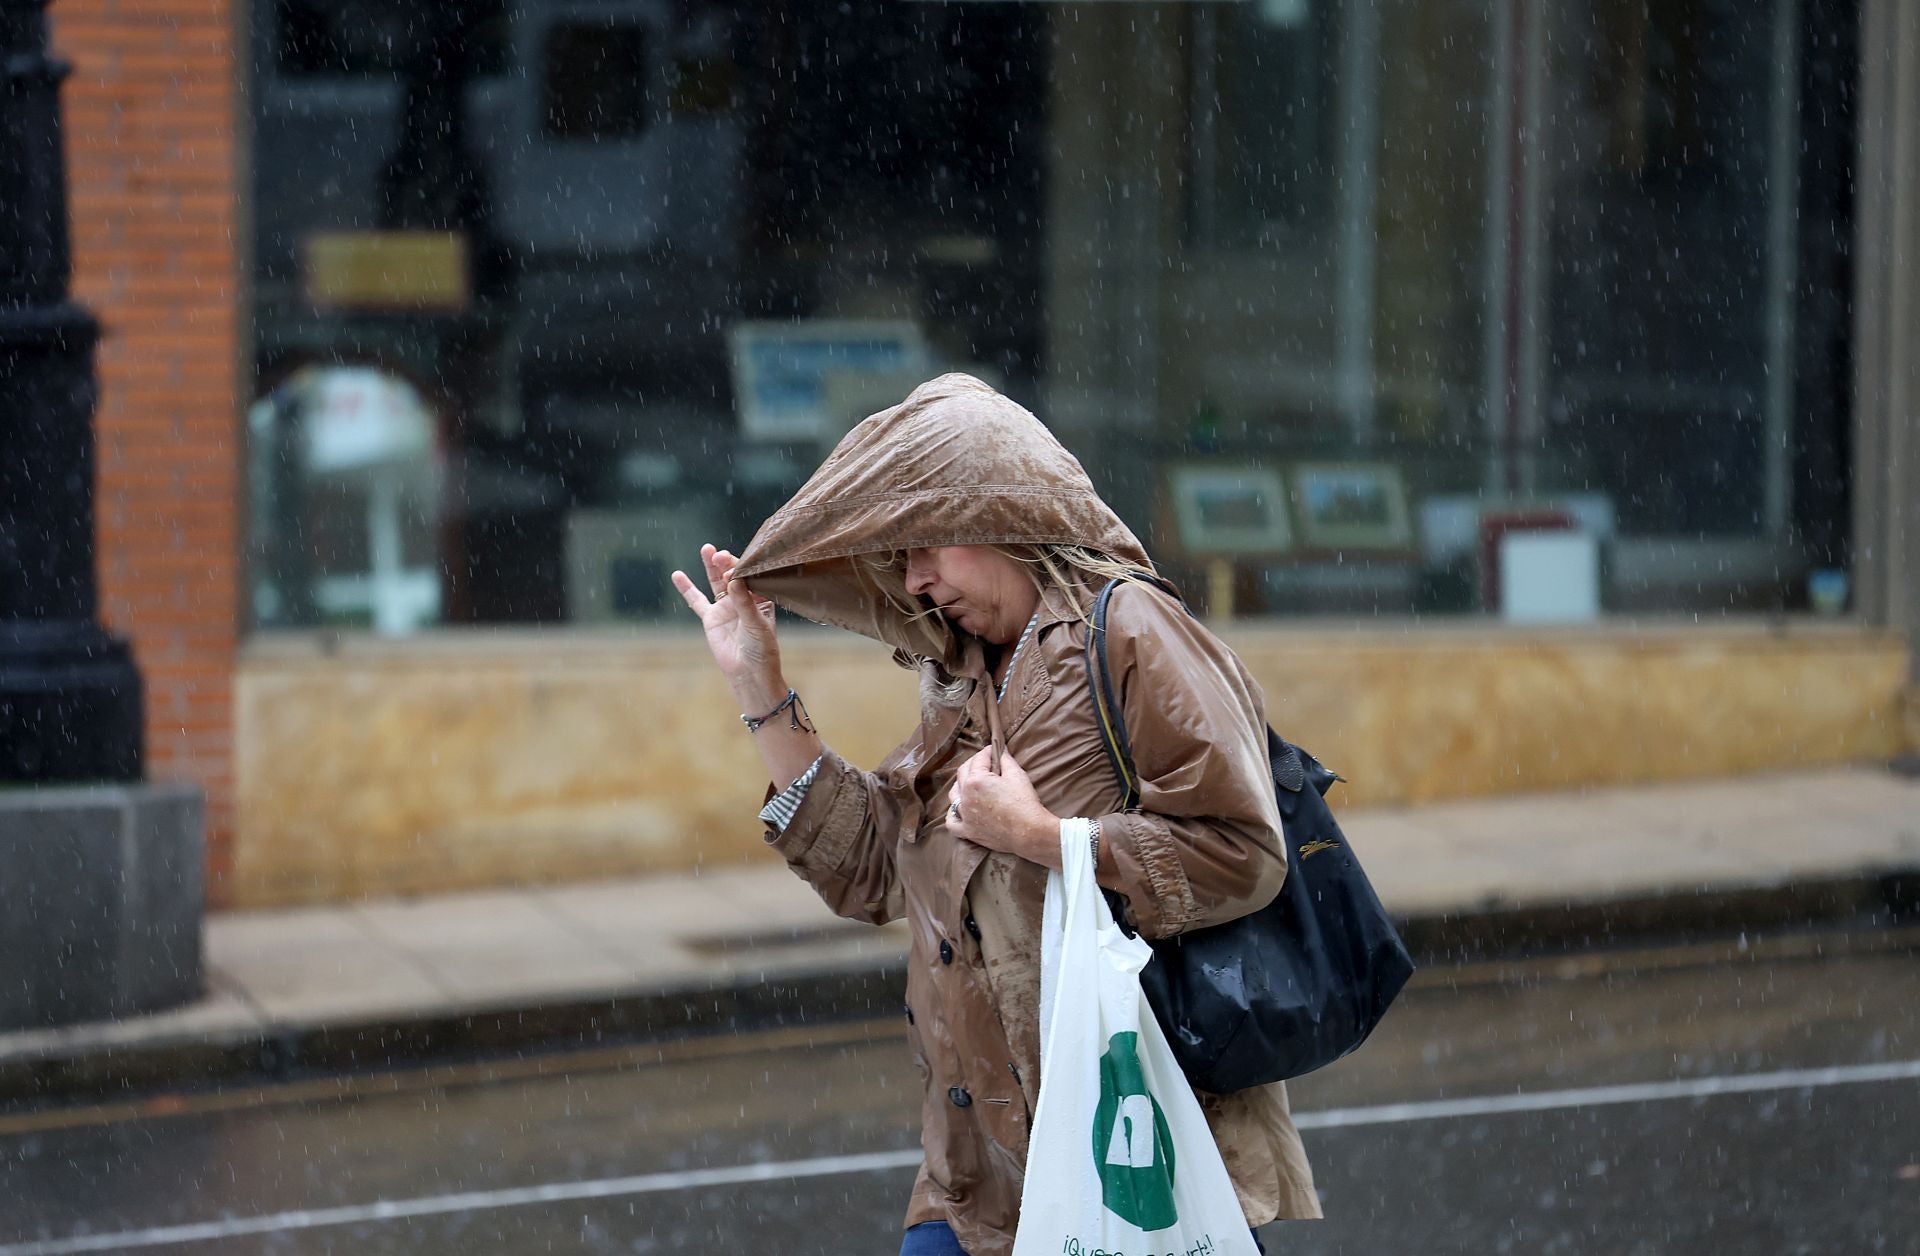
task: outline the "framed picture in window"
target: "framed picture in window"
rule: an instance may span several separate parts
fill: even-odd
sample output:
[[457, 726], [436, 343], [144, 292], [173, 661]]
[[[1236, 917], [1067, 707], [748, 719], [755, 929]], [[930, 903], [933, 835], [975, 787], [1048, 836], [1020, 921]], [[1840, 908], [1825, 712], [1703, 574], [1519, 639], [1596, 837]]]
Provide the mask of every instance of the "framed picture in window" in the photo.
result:
[[835, 433], [836, 419], [829, 406], [828, 387], [830, 377], [863, 374], [886, 376], [889, 388], [901, 377], [926, 372], [929, 358], [919, 327], [912, 322], [883, 320], [817, 320], [793, 322], [741, 322], [730, 328], [734, 388], [741, 431], [747, 438], [772, 442], [811, 442]]
[[1278, 468], [1181, 463], [1167, 471], [1167, 493], [1179, 544], [1184, 553], [1194, 557], [1279, 555], [1294, 545], [1285, 481]]
[[1297, 507], [1302, 545], [1321, 550], [1410, 551], [1416, 543], [1404, 479], [1397, 466], [1383, 462], [1299, 463], [1292, 468], [1293, 497]]

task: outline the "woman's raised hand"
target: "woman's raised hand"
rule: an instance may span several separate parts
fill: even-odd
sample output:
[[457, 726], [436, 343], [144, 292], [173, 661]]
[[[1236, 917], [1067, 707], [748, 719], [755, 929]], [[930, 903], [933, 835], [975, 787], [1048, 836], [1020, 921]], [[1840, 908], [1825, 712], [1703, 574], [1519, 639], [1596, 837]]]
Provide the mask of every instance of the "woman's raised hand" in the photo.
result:
[[732, 579], [738, 558], [707, 543], [700, 552], [712, 594], [711, 601], [682, 570], [673, 571], [670, 579], [688, 605], [700, 618], [714, 660], [737, 692], [744, 697], [778, 699], [787, 689], [781, 677], [773, 601], [753, 594], [744, 582]]

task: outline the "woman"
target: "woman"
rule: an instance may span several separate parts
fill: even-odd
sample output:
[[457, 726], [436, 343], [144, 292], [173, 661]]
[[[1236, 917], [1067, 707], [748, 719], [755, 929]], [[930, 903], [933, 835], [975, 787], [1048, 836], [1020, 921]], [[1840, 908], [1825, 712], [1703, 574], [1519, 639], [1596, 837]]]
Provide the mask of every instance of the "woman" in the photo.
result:
[[[1082, 664], [1091, 602], [1110, 577], [1152, 570], [1141, 544], [1097, 495], [1080, 466], [1030, 413], [972, 377], [947, 374], [855, 428], [740, 556], [702, 547], [711, 601], [680, 571], [673, 582], [697, 615], [773, 780], [764, 812], [768, 841], [839, 915], [875, 923], [905, 918], [910, 927], [907, 1034], [923, 1079], [923, 1164], [908, 1207], [903, 1251], [1005, 1256], [1015, 1235], [1031, 1115], [1038, 1096], [1040, 925], [1048, 868], [1058, 868], [1062, 819], [1093, 820], [1096, 878], [1123, 898], [1129, 923], [1151, 939], [1225, 921], [1270, 902], [1286, 870], [1266, 752], [1263, 698], [1235, 655], [1166, 594], [1146, 582], [1123, 585], [1110, 602], [1107, 648], [1139, 777], [1140, 805], [1122, 813]], [[914, 734], [871, 773], [848, 764], [824, 746], [780, 668], [773, 606], [880, 639], [920, 675], [921, 723]], [[1320, 1215], [1310, 1174], [1282, 1084], [1200, 1099], [1250, 1224]]]

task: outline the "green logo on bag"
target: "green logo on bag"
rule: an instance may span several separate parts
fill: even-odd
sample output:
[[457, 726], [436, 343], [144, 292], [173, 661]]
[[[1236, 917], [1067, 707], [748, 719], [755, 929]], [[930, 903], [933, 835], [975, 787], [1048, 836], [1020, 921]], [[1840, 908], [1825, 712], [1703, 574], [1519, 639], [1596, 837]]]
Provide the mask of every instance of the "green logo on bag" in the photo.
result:
[[1130, 1032], [1114, 1034], [1100, 1062], [1101, 1098], [1095, 1113], [1092, 1147], [1105, 1207], [1142, 1231], [1167, 1229], [1178, 1221], [1173, 1192], [1175, 1166], [1172, 1141], [1165, 1117], [1148, 1090], [1137, 1054], [1137, 1034]]

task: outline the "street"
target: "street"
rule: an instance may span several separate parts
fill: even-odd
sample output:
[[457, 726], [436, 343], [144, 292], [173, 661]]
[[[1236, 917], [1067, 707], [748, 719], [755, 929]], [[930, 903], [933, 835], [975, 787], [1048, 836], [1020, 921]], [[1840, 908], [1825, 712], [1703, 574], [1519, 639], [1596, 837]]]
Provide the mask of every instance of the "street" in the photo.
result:
[[[1292, 1088], [1329, 1221], [1266, 1228], [1269, 1251], [1293, 1253], [1919, 1253], [1920, 1237], [1920, 930], [1813, 934], [1425, 969], [1374, 1039], [1356, 1055]], [[777, 1032], [142, 1099], [122, 1105], [0, 1113], [0, 1256], [87, 1252], [297, 1253], [670, 1252], [892, 1253], [916, 1157], [917, 1079], [895, 1024], [869, 1021]]]

